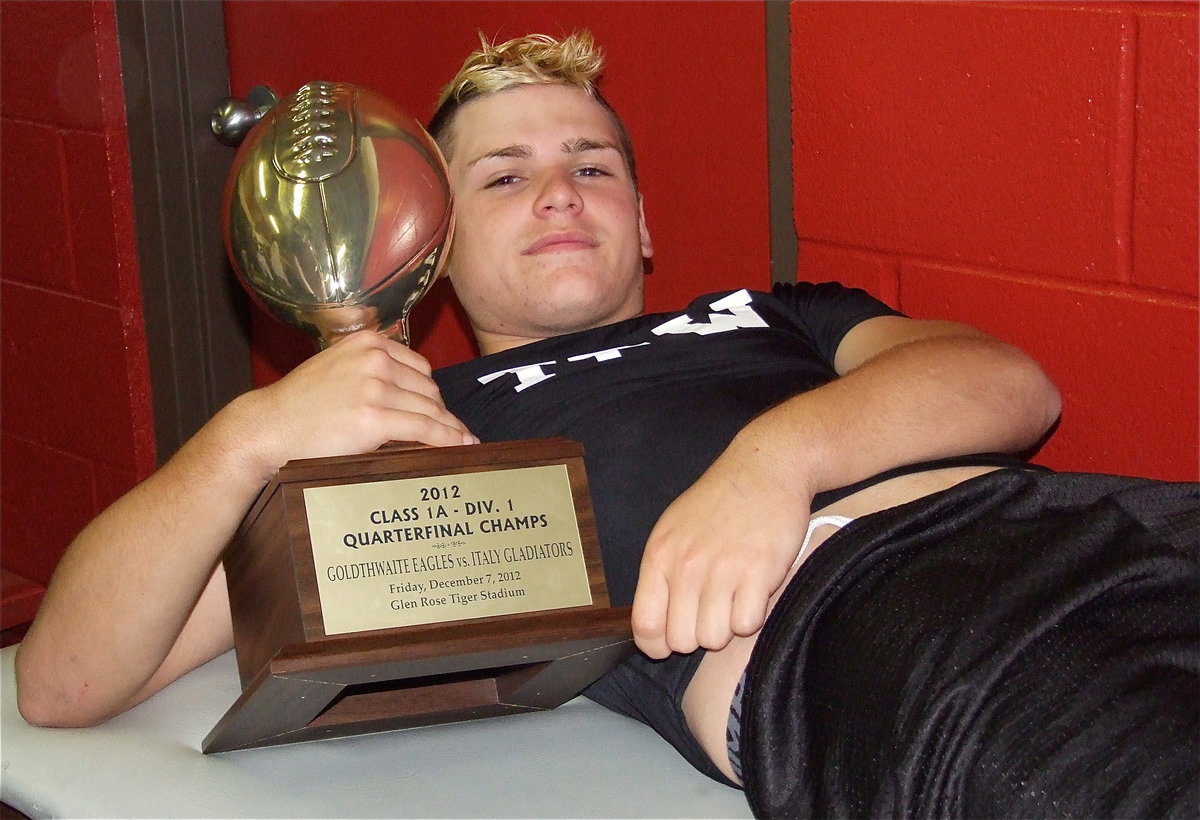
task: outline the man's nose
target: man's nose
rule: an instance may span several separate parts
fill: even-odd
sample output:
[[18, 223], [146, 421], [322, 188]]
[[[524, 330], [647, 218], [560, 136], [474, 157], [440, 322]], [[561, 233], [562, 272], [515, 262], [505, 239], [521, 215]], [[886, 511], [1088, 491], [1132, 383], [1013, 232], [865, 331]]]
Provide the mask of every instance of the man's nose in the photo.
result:
[[534, 204], [535, 210], [539, 215], [550, 215], [557, 212], [580, 212], [583, 208], [583, 201], [575, 183], [575, 178], [568, 173], [555, 171], [547, 174], [541, 181], [539, 192]]

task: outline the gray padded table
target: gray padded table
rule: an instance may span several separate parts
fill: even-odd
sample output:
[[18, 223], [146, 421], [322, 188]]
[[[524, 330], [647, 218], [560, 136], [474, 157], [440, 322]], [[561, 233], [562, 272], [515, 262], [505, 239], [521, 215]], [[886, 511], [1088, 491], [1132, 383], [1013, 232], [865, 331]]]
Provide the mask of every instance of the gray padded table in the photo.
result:
[[28, 726], [16, 711], [13, 663], [16, 646], [0, 650], [0, 800], [32, 817], [693, 817], [751, 817], [743, 794], [700, 775], [649, 728], [579, 697], [551, 711], [205, 756], [199, 750], [205, 736], [240, 693], [234, 653], [228, 652], [187, 675], [141, 705], [97, 728], [47, 729]]

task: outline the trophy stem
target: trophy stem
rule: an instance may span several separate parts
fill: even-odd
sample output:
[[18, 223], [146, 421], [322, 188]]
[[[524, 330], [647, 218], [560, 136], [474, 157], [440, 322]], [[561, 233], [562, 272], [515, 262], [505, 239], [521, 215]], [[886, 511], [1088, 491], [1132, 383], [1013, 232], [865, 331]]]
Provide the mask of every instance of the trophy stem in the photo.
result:
[[[318, 351], [323, 351], [348, 334], [362, 330], [372, 329], [371, 325], [335, 325], [321, 321], [322, 314], [318, 314], [316, 322], [311, 326], [315, 332], [311, 333]], [[406, 314], [386, 328], [376, 325], [373, 329], [381, 335], [398, 341], [406, 346], [410, 346], [410, 338]]]
[[388, 328], [379, 330], [381, 334], [400, 342], [407, 347], [411, 347], [407, 313], [396, 322]]

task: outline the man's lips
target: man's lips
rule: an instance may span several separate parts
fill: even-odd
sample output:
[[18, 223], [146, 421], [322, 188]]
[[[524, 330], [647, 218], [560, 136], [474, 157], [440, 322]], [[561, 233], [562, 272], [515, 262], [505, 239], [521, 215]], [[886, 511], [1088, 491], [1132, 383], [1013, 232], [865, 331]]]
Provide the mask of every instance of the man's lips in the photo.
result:
[[564, 251], [595, 248], [599, 243], [587, 233], [576, 231], [550, 233], [540, 238], [523, 251], [523, 255], [533, 255], [547, 252]]

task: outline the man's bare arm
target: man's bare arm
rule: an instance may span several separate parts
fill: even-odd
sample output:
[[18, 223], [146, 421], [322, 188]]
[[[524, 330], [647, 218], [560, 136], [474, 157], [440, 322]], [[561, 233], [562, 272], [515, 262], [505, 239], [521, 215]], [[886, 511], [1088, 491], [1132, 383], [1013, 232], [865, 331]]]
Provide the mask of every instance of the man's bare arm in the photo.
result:
[[651, 656], [725, 646], [733, 635], [752, 635], [762, 626], [768, 601], [796, 557], [807, 526], [812, 498], [819, 492], [851, 484], [893, 467], [942, 457], [983, 452], [1020, 452], [1034, 445], [1058, 417], [1059, 394], [1038, 365], [1020, 351], [970, 327], [954, 323], [883, 317], [865, 321], [845, 336], [834, 363], [842, 377], [818, 389], [791, 398], [747, 424], [705, 474], [664, 512], [647, 543], [634, 604], [633, 626], [638, 645]]
[[62, 726], [92, 725], [126, 710], [186, 672], [232, 646], [232, 633], [224, 579], [217, 566], [220, 554], [254, 498], [278, 468], [289, 459], [369, 451], [390, 440], [420, 441], [432, 445], [463, 444], [475, 440], [444, 407], [425, 360], [397, 343], [366, 333], [349, 337], [304, 363], [277, 384], [241, 396], [213, 417], [167, 464], [107, 509], [79, 534], [58, 566], [36, 619], [19, 650], [16, 661], [19, 709], [30, 723]]

